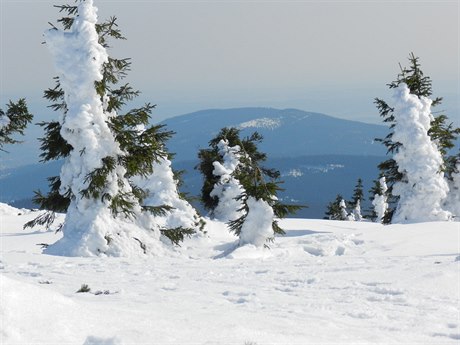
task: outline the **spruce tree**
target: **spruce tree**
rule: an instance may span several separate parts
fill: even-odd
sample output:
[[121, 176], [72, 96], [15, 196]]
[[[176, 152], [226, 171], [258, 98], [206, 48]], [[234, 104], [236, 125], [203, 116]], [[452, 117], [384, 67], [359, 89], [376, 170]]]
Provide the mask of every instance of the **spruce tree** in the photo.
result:
[[450, 173], [447, 177], [449, 188], [449, 193], [447, 198], [445, 201], [445, 208], [452, 213], [454, 220], [460, 221], [460, 152], [450, 161], [451, 167]]
[[347, 215], [345, 203], [343, 197], [339, 194], [338, 193], [334, 201], [330, 202], [327, 207], [326, 214], [327, 219], [332, 220], [346, 220], [348, 219], [348, 215]]
[[351, 202], [349, 202], [349, 204], [353, 211], [352, 212], [353, 217], [356, 221], [360, 221], [363, 219], [361, 211], [361, 206], [364, 196], [362, 179], [360, 178], [359, 178], [356, 185], [354, 190], [353, 195]]
[[384, 221], [388, 209], [387, 198], [388, 198], [387, 191], [387, 187], [384, 176], [380, 176], [380, 178], [373, 181], [373, 185], [369, 191], [369, 195], [370, 195], [369, 199], [372, 205], [372, 209], [369, 212], [369, 218], [373, 221], [377, 221], [383, 223], [388, 223]]
[[401, 143], [398, 152], [393, 156], [399, 170], [405, 172], [405, 181], [398, 181], [393, 186], [393, 194], [399, 196], [398, 204], [393, 217], [393, 222], [443, 221], [451, 219], [451, 214], [443, 208], [443, 201], [447, 197], [449, 189], [443, 173], [440, 168], [443, 164], [443, 158], [439, 149], [429, 134], [431, 121], [431, 99], [424, 97], [419, 97], [411, 93], [406, 84], [402, 84], [394, 91], [394, 115], [396, 119], [393, 138]]
[[[266, 160], [266, 154], [259, 152], [257, 145], [264, 138], [256, 132], [241, 140], [239, 130], [235, 128], [223, 128], [215, 138], [211, 140], [209, 149], [204, 149], [199, 152], [200, 164], [196, 167], [203, 173], [204, 181], [202, 191], [202, 201], [206, 208], [212, 213], [219, 203], [218, 195], [211, 193], [219, 183], [221, 175], [214, 174], [215, 162], [224, 163], [224, 152], [218, 147], [223, 139], [229, 147], [236, 147], [240, 148], [239, 157], [239, 164], [231, 174], [238, 182], [241, 187], [241, 194], [235, 198], [242, 206], [239, 210], [241, 215], [237, 219], [231, 220], [227, 223], [231, 231], [240, 237], [240, 244], [251, 243], [257, 245], [265, 244], [266, 240], [273, 240], [274, 234], [284, 234], [278, 223], [277, 219], [283, 218], [301, 208], [303, 206], [283, 204], [276, 195], [281, 189], [280, 172], [274, 169], [268, 169], [260, 165]], [[259, 220], [258, 227], [261, 234], [248, 234], [249, 224], [253, 224]], [[261, 218], [256, 219], [257, 213]]]
[[[215, 185], [219, 182], [220, 176], [214, 174], [214, 162], [223, 163], [223, 154], [219, 152], [219, 144], [221, 140], [225, 140], [230, 147], [239, 146], [244, 152], [248, 160], [250, 160], [255, 164], [260, 167], [262, 173], [270, 179], [275, 179], [279, 178], [279, 172], [273, 169], [268, 169], [260, 165], [267, 159], [266, 154], [259, 152], [257, 146], [263, 139], [259, 133], [255, 132], [250, 136], [240, 139], [240, 130], [236, 128], [223, 128], [213, 139], [209, 141], [209, 148], [199, 150], [198, 157], [200, 162], [196, 167], [203, 176], [203, 185], [201, 189], [201, 200], [205, 209], [209, 211], [212, 215], [218, 204], [218, 197], [211, 195]], [[241, 166], [240, 169], [249, 169]]]
[[33, 119], [33, 115], [29, 113], [25, 99], [20, 99], [16, 102], [9, 101], [9, 102], [6, 106], [6, 111], [0, 110], [0, 151], [4, 151], [4, 145], [20, 143], [20, 141], [15, 138], [15, 135], [24, 135], [24, 131], [27, 126]]
[[241, 162], [241, 150], [238, 145], [230, 147], [227, 141], [221, 140], [218, 145], [220, 154], [223, 158], [223, 162], [216, 161], [212, 163], [214, 167], [213, 173], [215, 176], [219, 176], [219, 180], [215, 185], [210, 195], [217, 198], [218, 202], [217, 206], [213, 211], [213, 216], [220, 221], [227, 222], [238, 218], [242, 215], [241, 211], [242, 205], [241, 200], [237, 200], [239, 196], [244, 190], [240, 183], [234, 176]]
[[167, 158], [163, 158], [158, 162], [154, 164], [152, 174], [144, 177], [137, 176], [132, 179], [134, 183], [145, 192], [145, 198], [143, 202], [143, 208], [156, 216], [154, 217], [147, 217], [147, 222], [151, 223], [153, 222], [152, 226], [159, 227], [162, 235], [171, 241], [174, 245], [180, 245], [186, 236], [190, 236], [199, 231], [203, 230], [205, 223], [195, 210], [178, 190], [179, 181], [171, 166], [171, 161]]
[[357, 203], [362, 201], [364, 197], [363, 186], [362, 180], [360, 177], [357, 181], [357, 183], [353, 192], [353, 194], [351, 202], [348, 204], [352, 207], [354, 207], [358, 204]]
[[[407, 85], [411, 93], [419, 97], [432, 97], [432, 82], [430, 77], [424, 75], [418, 58], [412, 52], [409, 56], [409, 67], [403, 67], [400, 64], [400, 72], [397, 76], [396, 80], [386, 85], [393, 90], [403, 83]], [[429, 135], [436, 144], [443, 157], [444, 164], [439, 168], [443, 170], [447, 168], [447, 176], [452, 170], [452, 165], [448, 163], [453, 159], [448, 154], [449, 149], [453, 148], [455, 140], [460, 133], [460, 128], [455, 128], [452, 123], [449, 123], [446, 115], [438, 113], [433, 113]], [[389, 206], [384, 219], [384, 223], [390, 223], [398, 201], [398, 197], [392, 194], [394, 184], [401, 181], [405, 181], [405, 173], [398, 170], [398, 165], [393, 158], [389, 158], [378, 165], [382, 175], [385, 176], [388, 187], [388, 200]], [[389, 123], [390, 133], [384, 138], [377, 138], [376, 140], [382, 143], [387, 149], [387, 154], [393, 157], [399, 150], [401, 143], [393, 140], [394, 127], [396, 123], [394, 113], [394, 108], [389, 105], [384, 99], [376, 98], [374, 102], [384, 123]], [[435, 97], [432, 102], [432, 107], [439, 106], [442, 102], [442, 97]]]
[[[165, 142], [173, 133], [165, 130], [162, 126], [149, 126], [149, 122], [154, 105], [149, 104], [130, 110], [123, 114], [119, 114], [129, 101], [139, 95], [139, 91], [135, 90], [127, 83], [122, 82], [130, 68], [131, 62], [129, 58], [118, 59], [108, 56], [109, 39], [125, 39], [118, 28], [115, 16], [102, 23], [96, 22], [95, 13], [91, 0], [86, 0], [75, 6], [64, 5], [56, 7], [66, 15], [57, 21], [63, 28], [53, 27], [45, 36], [52, 51], [61, 49], [59, 38], [55, 41], [53, 36], [60, 35], [65, 39], [74, 36], [74, 42], [67, 42], [69, 48], [79, 44], [79, 25], [92, 26], [97, 38], [97, 45], [82, 47], [95, 57], [104, 56], [98, 68], [100, 76], [92, 81], [92, 87], [86, 87], [86, 93], [96, 95], [92, 103], [97, 107], [105, 120], [97, 124], [98, 118], [93, 119], [92, 126], [97, 125], [96, 129], [106, 131], [103, 138], [108, 144], [102, 156], [93, 150], [87, 150], [85, 140], [81, 138], [72, 139], [68, 136], [82, 131], [70, 128], [68, 122], [75, 111], [75, 104], [69, 104], [69, 100], [74, 102], [79, 95], [73, 95], [64, 70], [55, 79], [55, 86], [45, 91], [44, 97], [51, 102], [50, 108], [60, 114], [58, 120], [41, 123], [45, 130], [45, 137], [41, 138], [42, 162], [65, 158], [65, 164], [60, 176], [49, 178], [50, 191], [47, 195], [37, 191], [35, 199], [42, 209], [49, 210], [25, 226], [44, 224], [49, 225], [54, 219], [54, 212], [67, 212], [66, 224], [79, 200], [86, 200], [86, 204], [96, 203], [99, 208], [107, 208], [112, 219], [138, 229], [139, 236], [130, 236], [120, 231], [120, 224], [109, 230], [100, 243], [92, 248], [87, 248], [86, 252], [74, 252], [69, 255], [96, 255], [103, 253], [110, 255], [124, 255], [123, 249], [133, 245], [124, 245], [122, 241], [134, 241], [141, 252], [149, 252], [148, 243], [157, 238], [160, 231], [159, 227], [155, 227], [152, 221], [146, 222], [146, 216], [156, 217], [172, 209], [167, 205], [148, 206], [143, 203], [149, 193], [132, 182], [137, 177], [148, 177], [153, 173], [154, 165], [169, 156], [165, 149]], [[72, 161], [89, 159], [91, 169], [87, 168], [77, 186], [69, 179], [69, 165]], [[57, 61], [65, 66], [59, 58], [59, 52], [54, 51]], [[86, 68], [76, 64], [74, 68]], [[76, 240], [68, 234], [69, 240]], [[88, 64], [95, 64], [94, 59]], [[146, 229], [145, 224], [151, 225]], [[97, 111], [89, 114], [93, 116]]]

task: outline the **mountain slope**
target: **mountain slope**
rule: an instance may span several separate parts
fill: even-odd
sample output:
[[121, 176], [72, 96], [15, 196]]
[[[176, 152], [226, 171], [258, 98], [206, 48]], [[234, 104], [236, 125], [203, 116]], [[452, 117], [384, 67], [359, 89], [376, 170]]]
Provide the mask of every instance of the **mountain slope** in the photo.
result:
[[177, 153], [176, 157], [178, 161], [195, 159], [199, 149], [208, 147], [208, 142], [224, 127], [236, 127], [241, 129], [243, 135], [249, 135], [256, 130], [265, 137], [264, 141], [260, 146], [261, 150], [268, 153], [270, 157], [291, 157], [313, 155], [364, 155], [382, 156], [386, 154], [382, 145], [374, 142], [374, 138], [383, 138], [387, 133], [387, 129], [382, 126], [340, 119], [322, 114], [294, 109], [252, 108], [220, 109], [205, 110], [172, 118], [161, 123], [177, 133], [168, 144], [169, 151]]

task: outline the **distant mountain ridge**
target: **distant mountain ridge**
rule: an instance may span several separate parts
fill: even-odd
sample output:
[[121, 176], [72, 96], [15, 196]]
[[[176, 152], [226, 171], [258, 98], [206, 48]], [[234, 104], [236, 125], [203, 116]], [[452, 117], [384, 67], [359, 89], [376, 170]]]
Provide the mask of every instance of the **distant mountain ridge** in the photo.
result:
[[[264, 139], [260, 146], [261, 151], [267, 153], [268, 159], [266, 166], [280, 171], [285, 182], [282, 187], [287, 190], [279, 196], [286, 201], [309, 205], [308, 209], [302, 210], [297, 216], [312, 218], [322, 218], [328, 202], [333, 200], [338, 192], [346, 198], [350, 197], [357, 179], [362, 177], [366, 192], [378, 174], [377, 165], [385, 155], [384, 146], [374, 142], [375, 138], [384, 137], [388, 132], [387, 127], [339, 119], [327, 115], [294, 109], [252, 108], [238, 108], [234, 109], [213, 109], [200, 111], [168, 119], [162, 122], [168, 130], [176, 132], [167, 145], [169, 150], [176, 154], [172, 165], [177, 170], [185, 169], [183, 190], [195, 196], [199, 194], [203, 178], [194, 168], [198, 162], [198, 149], [208, 148], [208, 142], [224, 127], [238, 127], [244, 137], [256, 131], [263, 135]], [[58, 175], [62, 161], [38, 164], [0, 171], [0, 202], [7, 202], [19, 207], [32, 207], [31, 199], [35, 189], [47, 190], [47, 177]]]
[[208, 147], [208, 143], [218, 132], [222, 127], [235, 127], [241, 129], [242, 135], [249, 135], [255, 130], [264, 136], [264, 140], [260, 147], [262, 151], [266, 152], [272, 157], [292, 157], [314, 155], [340, 155], [381, 156], [385, 155], [385, 148], [373, 139], [382, 138], [387, 134], [388, 129], [383, 126], [335, 118], [324, 114], [293, 109], [255, 108], [236, 108], [232, 109], [209, 109], [175, 117], [162, 122], [168, 129], [177, 132], [167, 145], [170, 151], [177, 154], [176, 159], [179, 161], [195, 159], [199, 149]]

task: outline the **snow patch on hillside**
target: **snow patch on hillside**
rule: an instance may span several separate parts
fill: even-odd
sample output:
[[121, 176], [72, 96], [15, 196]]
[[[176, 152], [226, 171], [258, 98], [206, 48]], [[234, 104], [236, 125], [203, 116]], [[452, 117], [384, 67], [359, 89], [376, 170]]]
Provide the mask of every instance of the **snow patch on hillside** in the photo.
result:
[[342, 169], [345, 168], [345, 165], [339, 164], [325, 164], [327, 165], [302, 166], [302, 168], [314, 173], [327, 173], [334, 170], [338, 169]]
[[341, 169], [345, 168], [345, 165], [339, 164], [326, 164], [324, 165], [302, 165], [298, 168], [294, 168], [287, 171], [282, 172], [281, 176], [284, 177], [298, 178], [303, 176], [306, 173], [327, 173], [334, 170]]
[[286, 176], [290, 177], [294, 177], [295, 178], [300, 177], [304, 175], [302, 171], [299, 169], [292, 169], [287, 172], [283, 173], [282, 172], [282, 177], [286, 177]]
[[264, 118], [260, 118], [241, 123], [239, 125], [235, 126], [240, 129], [251, 128], [260, 128], [273, 130], [281, 126], [282, 122], [282, 118], [281, 117], [277, 118], [272, 118], [262, 117]]

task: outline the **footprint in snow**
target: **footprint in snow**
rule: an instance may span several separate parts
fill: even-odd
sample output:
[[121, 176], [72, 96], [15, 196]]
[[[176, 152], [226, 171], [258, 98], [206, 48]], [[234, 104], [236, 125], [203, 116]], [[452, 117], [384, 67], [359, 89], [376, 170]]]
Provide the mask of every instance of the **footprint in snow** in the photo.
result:
[[341, 256], [345, 254], [345, 247], [341, 246], [338, 246], [330, 251], [327, 251], [322, 248], [318, 248], [309, 246], [304, 246], [304, 251], [314, 256]]
[[258, 270], [260, 271], [256, 271], [253, 273], [258, 274], [265, 274], [269, 272], [269, 270]]
[[253, 293], [239, 292], [241, 293], [233, 293], [229, 291], [226, 291], [221, 294], [226, 297], [229, 302], [236, 304], [244, 304], [250, 302], [253, 297], [254, 299], [255, 294]]
[[392, 295], [394, 296], [399, 295], [403, 295], [404, 293], [402, 291], [394, 289], [391, 289], [383, 287], [376, 287], [371, 291], [378, 294], [385, 295]]
[[356, 245], [361, 245], [365, 243], [364, 240], [356, 239], [351, 239], [352, 242]]
[[460, 340], [460, 334], [458, 333], [449, 333], [451, 334], [443, 333], [435, 333], [434, 332], [433, 337], [446, 337], [455, 340]]
[[405, 296], [404, 297], [404, 292], [395, 289], [391, 289], [383, 287], [376, 287], [373, 289], [369, 290], [369, 292], [376, 294], [367, 298], [368, 301], [373, 302], [390, 302], [394, 304], [405, 306], [409, 305]]
[[360, 319], [364, 320], [365, 319], [369, 319], [374, 318], [374, 315], [368, 314], [370, 313], [360, 312], [354, 312], [356, 313], [351, 312], [346, 314], [349, 316], [355, 319]]
[[42, 276], [41, 274], [36, 272], [20, 271], [21, 272], [16, 272], [20, 275], [34, 277], [38, 277]]
[[304, 246], [304, 250], [308, 253], [314, 256], [325, 256], [325, 253], [323, 249], [322, 248], [318, 248], [306, 246]]

